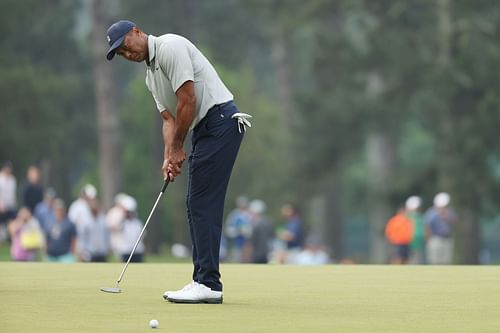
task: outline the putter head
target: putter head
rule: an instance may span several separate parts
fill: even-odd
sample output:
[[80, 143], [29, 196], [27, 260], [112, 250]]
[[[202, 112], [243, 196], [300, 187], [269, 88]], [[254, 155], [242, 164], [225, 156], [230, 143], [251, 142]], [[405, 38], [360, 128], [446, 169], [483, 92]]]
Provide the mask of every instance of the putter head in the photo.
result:
[[121, 293], [121, 289], [118, 287], [103, 287], [99, 289], [101, 290], [101, 291], [109, 293]]

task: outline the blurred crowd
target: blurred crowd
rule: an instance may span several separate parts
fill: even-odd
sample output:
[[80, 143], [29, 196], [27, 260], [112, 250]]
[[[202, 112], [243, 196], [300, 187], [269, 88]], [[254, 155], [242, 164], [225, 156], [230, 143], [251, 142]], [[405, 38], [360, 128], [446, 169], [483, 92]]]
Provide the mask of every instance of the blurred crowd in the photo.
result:
[[326, 264], [330, 262], [329, 256], [318, 235], [307, 235], [303, 221], [296, 206], [291, 203], [285, 203], [281, 208], [281, 223], [275, 226], [266, 213], [266, 204], [261, 200], [257, 199], [251, 201], [244, 196], [237, 198], [236, 207], [228, 216], [226, 220], [221, 252], [221, 258], [231, 262], [264, 264], [269, 263], [276, 263], [310, 265]]
[[[144, 223], [137, 217], [137, 201], [129, 195], [121, 193], [116, 196], [114, 206], [105, 213], [100, 205], [96, 188], [90, 183], [82, 187], [78, 198], [67, 206], [52, 188], [42, 186], [39, 167], [31, 166], [27, 169], [26, 178], [19, 187], [12, 171], [12, 163], [6, 162], [0, 167], [0, 243], [9, 242], [11, 259], [15, 261], [27, 261], [44, 260], [54, 262], [105, 262], [114, 256], [116, 260], [127, 261]], [[221, 261], [244, 263], [276, 263], [309, 265], [328, 264], [331, 260], [325, 245], [321, 241], [321, 235], [307, 235], [305, 226], [298, 208], [293, 203], [285, 203], [281, 208], [279, 222], [275, 225], [266, 212], [266, 204], [260, 199], [251, 200], [241, 195], [236, 202], [236, 206], [227, 217], [221, 243]], [[448, 193], [442, 192], [435, 195], [432, 206], [424, 211], [422, 199], [417, 196], [410, 196], [385, 226], [385, 237], [392, 247], [391, 264], [452, 264], [454, 248], [453, 234], [457, 221], [457, 216], [450, 206], [451, 197]], [[145, 247], [141, 239], [132, 258], [131, 262], [143, 262]], [[189, 250], [177, 243], [172, 255], [189, 256]]]
[[[126, 261], [141, 231], [143, 223], [137, 216], [137, 201], [129, 195], [121, 193], [116, 196], [114, 206], [106, 213], [100, 206], [96, 188], [91, 184], [87, 184], [82, 187], [79, 197], [67, 207], [65, 203], [52, 188], [42, 187], [40, 171], [37, 166], [30, 166], [27, 171], [26, 179], [18, 189], [17, 182], [14, 176], [11, 162], [6, 162], [0, 168], [0, 243], [10, 241], [10, 253], [12, 261], [29, 261], [42, 260], [69, 263], [78, 261], [85, 262], [106, 262], [113, 254], [117, 260]], [[140, 241], [131, 262], [139, 262], [143, 261], [144, 244]]]
[[[11, 260], [16, 261], [34, 261], [43, 260], [53, 262], [106, 262], [113, 256], [118, 260], [126, 262], [141, 231], [143, 223], [137, 216], [137, 201], [129, 195], [121, 193], [116, 196], [114, 206], [105, 213], [99, 203], [97, 189], [91, 184], [87, 184], [82, 187], [78, 198], [68, 205], [58, 196], [54, 189], [42, 186], [40, 169], [36, 166], [31, 166], [27, 169], [26, 178], [18, 188], [11, 162], [6, 162], [0, 168], [0, 243], [9, 241]], [[307, 237], [302, 219], [296, 206], [290, 203], [284, 204], [281, 209], [281, 223], [276, 227], [266, 215], [266, 204], [261, 200], [249, 200], [245, 197], [238, 197], [235, 209], [227, 216], [221, 249], [221, 260], [244, 263], [285, 263], [311, 265], [329, 263], [329, 257], [318, 237]], [[144, 258], [145, 246], [141, 240], [132, 258], [131, 262], [141, 262]], [[172, 255], [185, 257], [189, 255], [188, 249], [177, 244]]]
[[450, 203], [451, 199], [448, 193], [442, 192], [435, 195], [432, 206], [422, 213], [422, 199], [418, 196], [412, 196], [407, 199], [405, 203], [391, 219], [386, 223], [385, 234], [388, 241], [393, 247], [392, 264], [429, 264], [444, 265], [452, 263], [454, 247], [453, 236], [454, 229], [457, 224], [457, 217], [454, 211], [450, 207]]
[[[40, 172], [38, 166], [31, 166], [27, 169], [26, 178], [19, 187], [12, 171], [12, 163], [6, 162], [0, 167], [0, 243], [9, 241], [11, 259], [15, 261], [25, 261], [44, 260], [54, 262], [106, 262], [113, 256], [120, 261], [127, 261], [144, 223], [137, 217], [137, 201], [129, 195], [121, 193], [116, 196], [114, 206], [106, 212], [101, 208], [96, 188], [91, 184], [83, 185], [78, 198], [67, 207], [65, 203], [52, 188], [42, 186]], [[266, 204], [260, 199], [251, 200], [242, 196], [237, 198], [236, 206], [227, 217], [221, 243], [221, 261], [244, 263], [277, 263], [311, 265], [326, 264], [331, 262], [328, 252], [319, 235], [308, 235], [298, 208], [293, 203], [286, 203], [281, 207], [279, 223], [274, 224], [266, 211]], [[432, 206], [424, 211], [422, 199], [417, 196], [410, 196], [385, 226], [385, 237], [392, 247], [391, 264], [452, 264], [454, 248], [453, 234], [457, 221], [457, 216], [450, 206], [451, 197], [448, 193], [442, 192], [435, 195]], [[146, 246], [140, 240], [131, 262], [142, 262]], [[183, 247], [181, 256], [188, 256], [189, 250]]]

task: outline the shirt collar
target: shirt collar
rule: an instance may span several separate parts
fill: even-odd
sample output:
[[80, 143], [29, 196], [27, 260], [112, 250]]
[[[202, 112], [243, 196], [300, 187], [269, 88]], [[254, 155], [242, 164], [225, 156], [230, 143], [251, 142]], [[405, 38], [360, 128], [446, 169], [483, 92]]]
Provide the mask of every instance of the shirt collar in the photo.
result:
[[156, 55], [155, 50], [156, 52], [156, 39], [158, 38], [152, 35], [149, 35], [148, 38], [148, 45], [149, 61], [150, 67], [154, 67], [151, 65], [155, 62], [154, 61]]

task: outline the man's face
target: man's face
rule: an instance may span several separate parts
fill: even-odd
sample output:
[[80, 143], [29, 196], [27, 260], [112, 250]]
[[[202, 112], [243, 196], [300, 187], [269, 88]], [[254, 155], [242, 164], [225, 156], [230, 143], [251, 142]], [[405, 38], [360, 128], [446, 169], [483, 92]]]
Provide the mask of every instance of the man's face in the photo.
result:
[[40, 173], [38, 169], [38, 168], [32, 166], [32, 167], [29, 168], [27, 174], [27, 179], [28, 179], [30, 183], [36, 184], [39, 182], [40, 178]]
[[293, 215], [293, 208], [289, 205], [287, 204], [283, 206], [281, 212], [283, 217], [287, 219], [291, 218]]
[[57, 207], [54, 209], [54, 213], [55, 215], [57, 220], [59, 221], [63, 221], [65, 217], [65, 208], [63, 207]]
[[117, 49], [116, 54], [121, 56], [130, 61], [141, 62], [145, 60], [147, 56], [148, 52], [147, 43], [145, 43], [139, 30], [134, 28], [126, 35], [124, 40], [121, 46]]

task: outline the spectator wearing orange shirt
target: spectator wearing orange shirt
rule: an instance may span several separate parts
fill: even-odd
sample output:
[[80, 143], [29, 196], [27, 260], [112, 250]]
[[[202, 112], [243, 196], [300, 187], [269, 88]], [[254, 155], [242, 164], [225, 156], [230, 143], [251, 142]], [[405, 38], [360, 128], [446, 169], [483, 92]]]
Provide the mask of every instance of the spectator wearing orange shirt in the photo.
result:
[[396, 264], [407, 264], [410, 255], [410, 251], [409, 246], [412, 240], [413, 236], [413, 225], [412, 221], [406, 215], [405, 208], [400, 208], [395, 216], [392, 217], [387, 223], [385, 230], [385, 235], [389, 243], [393, 245], [395, 251], [395, 255], [391, 262], [391, 263]]

